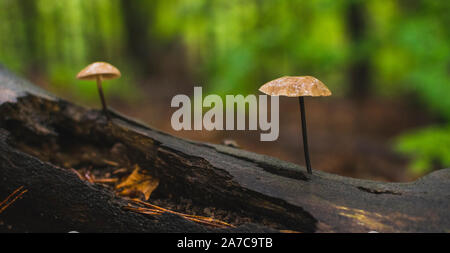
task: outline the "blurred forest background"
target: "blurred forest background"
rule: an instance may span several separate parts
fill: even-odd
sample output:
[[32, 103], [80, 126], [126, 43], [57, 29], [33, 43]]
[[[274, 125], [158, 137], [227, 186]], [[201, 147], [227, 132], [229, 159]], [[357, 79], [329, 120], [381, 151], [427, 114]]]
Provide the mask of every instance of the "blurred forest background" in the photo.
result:
[[135, 117], [173, 134], [193, 139], [219, 143], [225, 139], [233, 139], [244, 148], [303, 164], [297, 100], [282, 98], [280, 106], [282, 112], [279, 141], [271, 143], [259, 143], [259, 133], [214, 131], [210, 132], [174, 132], [170, 126], [170, 117], [174, 109], [169, 107], [172, 96], [182, 93], [192, 94], [194, 86], [202, 85], [207, 93], [228, 94], [258, 94], [257, 88], [267, 81], [286, 75], [313, 75], [323, 81], [333, 92], [333, 98], [308, 99], [307, 107], [313, 168], [351, 176], [389, 181], [404, 181], [411, 180], [429, 171], [450, 166], [450, 1], [446, 0], [304, 0], [195, 0], [189, 1], [173, 0], [88, 0], [0, 0], [0, 63], [55, 93], [84, 105], [99, 107], [96, 86], [74, 79], [77, 72], [93, 61], [107, 61], [118, 67], [122, 73], [122, 78], [104, 84], [108, 103], [116, 110]]

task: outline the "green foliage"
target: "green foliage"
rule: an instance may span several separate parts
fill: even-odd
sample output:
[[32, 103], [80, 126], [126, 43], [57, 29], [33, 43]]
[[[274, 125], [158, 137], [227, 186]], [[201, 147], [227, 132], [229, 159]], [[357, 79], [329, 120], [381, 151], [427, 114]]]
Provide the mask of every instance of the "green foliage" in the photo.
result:
[[[416, 5], [410, 9], [406, 6], [395, 5], [393, 1], [372, 1], [372, 11], [380, 11], [382, 7], [384, 11], [379, 12], [382, 16], [372, 16], [378, 20], [374, 24], [379, 32], [375, 33], [380, 44], [374, 55], [376, 68], [379, 72], [375, 79], [382, 94], [388, 95], [397, 94], [399, 92], [408, 92], [417, 94], [425, 105], [432, 111], [450, 120], [450, 100], [448, 96], [450, 92], [450, 76], [448, 70], [450, 55], [449, 17], [450, 1], [416, 1]], [[387, 2], [391, 4], [383, 4]]]
[[[139, 17], [140, 33], [151, 42], [153, 46], [163, 46], [176, 41], [184, 45], [187, 51], [187, 64], [209, 92], [223, 94], [230, 93], [253, 93], [260, 84], [283, 75], [296, 75], [307, 74], [316, 76], [322, 80], [338, 95], [344, 95], [348, 89], [348, 70], [355, 61], [365, 59], [370, 63], [373, 84], [372, 91], [382, 95], [394, 96], [408, 92], [416, 92], [431, 110], [450, 119], [450, 100], [443, 98], [449, 91], [448, 61], [450, 52], [449, 25], [449, 1], [420, 0], [409, 3], [398, 1], [319, 0], [313, 1], [291, 0], [272, 1], [268, 0], [215, 0], [169, 1], [163, 0], [145, 1], [101, 0], [86, 1], [78, 0], [0, 0], [0, 61], [19, 73], [36, 72], [47, 77], [52, 89], [68, 91], [74, 95], [94, 92], [95, 88], [79, 88], [75, 83], [74, 74], [88, 63], [97, 60], [105, 60], [130, 69], [135, 61], [130, 54], [129, 48], [134, 46], [126, 36], [131, 27], [126, 18], [124, 5], [134, 5], [132, 16]], [[348, 22], [349, 8], [352, 3], [359, 4], [367, 24], [362, 38], [353, 42]]]
[[450, 125], [443, 127], [431, 127], [411, 132], [398, 137], [395, 146], [398, 151], [410, 155], [413, 159], [410, 167], [414, 173], [419, 174], [419, 175], [431, 170], [438, 165], [438, 167], [450, 167]]
[[[450, 92], [448, 68], [450, 41], [448, 34], [450, 1], [414, 1], [414, 3], [372, 0], [368, 1], [336, 1], [332, 0], [306, 1], [287, 0], [281, 1], [247, 1], [219, 0], [212, 2], [205, 0], [195, 1], [158, 1], [157, 13], [154, 23], [154, 33], [165, 38], [181, 38], [187, 47], [194, 71], [199, 71], [201, 75], [206, 77], [206, 84], [211, 92], [222, 94], [231, 93], [253, 93], [256, 87], [267, 81], [282, 75], [310, 74], [319, 77], [337, 94], [344, 94], [347, 90], [347, 70], [355, 60], [366, 59], [370, 63], [373, 82], [372, 92], [385, 96], [394, 96], [406, 93], [416, 93], [431, 110], [450, 119], [450, 100], [443, 97]], [[368, 24], [363, 38], [358, 41], [351, 41], [347, 19], [349, 4], [355, 2], [361, 4]]]
[[318, 1], [314, 2], [289, 0], [283, 1], [237, 1], [221, 0], [212, 2], [203, 0], [187, 2], [181, 1], [160, 1], [158, 5], [158, 13], [164, 13], [155, 19], [155, 32], [165, 37], [176, 36], [182, 38], [189, 50], [191, 60], [199, 64], [192, 64], [203, 76], [207, 76], [206, 86], [209, 92], [221, 94], [238, 93], [254, 93], [255, 89], [263, 83], [283, 75], [312, 74], [323, 80], [339, 93], [344, 90], [345, 67], [348, 56], [349, 45], [346, 41], [344, 11], [345, 2], [335, 1]]

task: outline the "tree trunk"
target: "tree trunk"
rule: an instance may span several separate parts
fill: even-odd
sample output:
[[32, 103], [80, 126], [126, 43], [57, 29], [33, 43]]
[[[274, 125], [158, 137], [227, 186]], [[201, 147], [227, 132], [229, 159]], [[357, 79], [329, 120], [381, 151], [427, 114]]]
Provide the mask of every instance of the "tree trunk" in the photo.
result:
[[369, 94], [371, 81], [370, 72], [371, 68], [369, 60], [370, 56], [367, 49], [365, 47], [365, 41], [366, 37], [365, 33], [367, 29], [366, 18], [367, 12], [365, 8], [365, 3], [357, 1], [353, 1], [349, 3], [347, 14], [347, 25], [351, 42], [355, 51], [353, 55], [348, 74], [350, 85], [350, 95], [359, 102], [364, 100]]
[[[113, 160], [126, 166], [136, 164], [153, 177], [159, 179], [159, 185], [150, 198], [150, 202], [163, 200], [179, 209], [187, 201], [203, 215], [209, 216], [208, 210], [213, 210], [226, 221], [234, 224], [237, 228], [222, 228], [221, 231], [257, 232], [287, 230], [303, 232], [427, 232], [445, 232], [450, 230], [450, 169], [440, 170], [412, 183], [385, 183], [347, 178], [317, 171], [310, 176], [303, 167], [269, 157], [226, 146], [195, 142], [174, 137], [113, 112], [109, 122], [101, 111], [87, 109], [58, 98], [15, 76], [0, 67], [0, 202], [21, 185], [28, 191], [0, 215], [0, 231], [65, 232], [73, 230], [84, 232], [216, 232], [216, 228], [197, 224], [172, 214], [157, 216], [139, 214], [123, 209], [130, 200], [119, 196], [109, 188], [80, 179], [70, 168], [83, 165], [83, 161], [71, 161], [81, 153], [81, 158], [92, 153], [98, 158]], [[90, 160], [90, 166], [99, 167], [101, 163]]]

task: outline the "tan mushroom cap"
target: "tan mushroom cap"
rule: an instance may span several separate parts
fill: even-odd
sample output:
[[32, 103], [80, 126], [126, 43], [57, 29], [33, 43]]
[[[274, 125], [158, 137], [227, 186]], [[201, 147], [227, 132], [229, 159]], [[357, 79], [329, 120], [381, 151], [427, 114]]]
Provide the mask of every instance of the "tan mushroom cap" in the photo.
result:
[[80, 80], [94, 80], [98, 77], [96, 76], [101, 76], [102, 80], [108, 80], [117, 78], [121, 76], [121, 74], [119, 70], [115, 67], [108, 63], [104, 62], [94, 62], [86, 67], [77, 74], [76, 78]]
[[259, 90], [264, 93], [271, 96], [286, 96], [290, 97], [311, 96], [330, 96], [332, 93], [321, 81], [314, 77], [310, 76], [286, 76], [273, 80], [261, 86]]

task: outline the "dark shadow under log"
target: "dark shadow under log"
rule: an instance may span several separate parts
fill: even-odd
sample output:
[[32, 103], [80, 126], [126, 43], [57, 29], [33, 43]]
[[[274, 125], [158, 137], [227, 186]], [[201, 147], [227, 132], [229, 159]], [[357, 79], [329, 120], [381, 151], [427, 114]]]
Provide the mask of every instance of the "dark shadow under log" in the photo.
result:
[[100, 111], [87, 109], [50, 95], [29, 83], [0, 68], [0, 201], [22, 184], [29, 192], [0, 215], [0, 231], [52, 231], [65, 232], [73, 230], [87, 232], [209, 232], [217, 229], [188, 221], [176, 215], [146, 216], [122, 209], [129, 201], [118, 196], [108, 188], [81, 180], [69, 168], [83, 162], [70, 162], [76, 154], [83, 156], [87, 149], [105, 158], [119, 160], [130, 165], [137, 164], [150, 175], [161, 181], [150, 199], [176, 203], [181, 203], [186, 200], [200, 210], [209, 209], [219, 210], [238, 227], [219, 231], [262, 232], [284, 230], [293, 230], [303, 232], [426, 232], [450, 232], [450, 169], [440, 170], [412, 183], [385, 183], [347, 178], [316, 171], [309, 176], [305, 169], [292, 163], [230, 147], [190, 141], [171, 136], [111, 111], [111, 121], [107, 120]]

